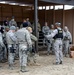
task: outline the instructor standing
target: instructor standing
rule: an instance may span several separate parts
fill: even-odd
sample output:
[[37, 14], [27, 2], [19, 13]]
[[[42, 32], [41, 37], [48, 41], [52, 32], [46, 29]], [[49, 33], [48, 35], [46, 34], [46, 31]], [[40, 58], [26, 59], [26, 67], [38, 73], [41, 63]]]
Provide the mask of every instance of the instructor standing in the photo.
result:
[[56, 59], [56, 63], [55, 64], [57, 65], [62, 64], [63, 60], [63, 55], [62, 51], [63, 41], [62, 43], [63, 35], [63, 31], [61, 27], [60, 28], [61, 24], [62, 23], [57, 23], [59, 22], [55, 23], [55, 25], [56, 29], [49, 35], [46, 36], [47, 39], [48, 37], [48, 39], [53, 37], [55, 41], [54, 43], [54, 47]]

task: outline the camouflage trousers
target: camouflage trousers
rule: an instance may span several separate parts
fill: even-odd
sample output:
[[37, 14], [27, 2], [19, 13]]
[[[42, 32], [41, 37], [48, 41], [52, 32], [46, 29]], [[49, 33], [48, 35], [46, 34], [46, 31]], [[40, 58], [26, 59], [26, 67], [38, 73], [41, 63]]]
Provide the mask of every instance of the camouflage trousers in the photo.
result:
[[9, 65], [13, 65], [14, 63], [15, 53], [15, 49], [16, 51], [15, 45], [8, 45], [8, 59]]
[[56, 39], [54, 43], [54, 48], [55, 52], [56, 62], [61, 63], [59, 62], [63, 61], [63, 55], [62, 48], [63, 44], [61, 39]]
[[28, 52], [28, 63], [36, 63], [36, 57], [35, 53], [33, 53], [29, 51]]
[[69, 48], [70, 44], [69, 46], [69, 40], [65, 40], [64, 43], [64, 55], [67, 56], [65, 55], [69, 54]]
[[15, 59], [19, 57], [19, 46], [20, 45], [16, 44], [16, 48], [15, 55]]
[[20, 66], [27, 66], [27, 46], [23, 45], [25, 44], [20, 44], [19, 47], [19, 54]]
[[2, 47], [0, 44], [0, 61], [8, 59], [7, 58], [7, 51], [5, 45]]

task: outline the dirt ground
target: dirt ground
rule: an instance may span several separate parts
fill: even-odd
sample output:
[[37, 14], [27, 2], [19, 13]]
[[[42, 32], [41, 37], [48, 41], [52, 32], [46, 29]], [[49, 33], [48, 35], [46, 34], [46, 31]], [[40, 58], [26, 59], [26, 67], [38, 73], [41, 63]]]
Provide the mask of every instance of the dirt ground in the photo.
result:
[[1, 67], [0, 68], [0, 75], [74, 75], [74, 59], [72, 58], [64, 58], [64, 60], [63, 65], [53, 65], [53, 64], [55, 61], [55, 56], [54, 55], [46, 56], [48, 55], [43, 55], [41, 56], [37, 56], [37, 62], [41, 65], [39, 66], [28, 66], [29, 72], [23, 73], [20, 72], [19, 61], [18, 60], [16, 61], [15, 62], [14, 70], [10, 70], [8, 67], [8, 63], [0, 63], [0, 66], [3, 66]]

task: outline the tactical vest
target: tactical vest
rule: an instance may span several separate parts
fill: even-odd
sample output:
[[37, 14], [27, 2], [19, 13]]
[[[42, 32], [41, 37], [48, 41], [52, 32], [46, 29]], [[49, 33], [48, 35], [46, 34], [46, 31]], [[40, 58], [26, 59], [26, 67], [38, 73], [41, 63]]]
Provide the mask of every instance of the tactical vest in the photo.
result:
[[56, 30], [58, 30], [58, 34], [57, 34], [52, 38], [56, 39], [60, 38], [63, 39], [63, 31], [58, 29]]

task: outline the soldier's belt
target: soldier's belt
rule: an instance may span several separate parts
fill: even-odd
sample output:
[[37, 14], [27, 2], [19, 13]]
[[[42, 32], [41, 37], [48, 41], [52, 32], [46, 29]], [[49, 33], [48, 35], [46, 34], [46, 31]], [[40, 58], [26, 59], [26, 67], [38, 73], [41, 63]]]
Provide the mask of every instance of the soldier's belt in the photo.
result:
[[53, 39], [56, 40], [62, 40], [62, 38], [55, 38], [57, 39]]

